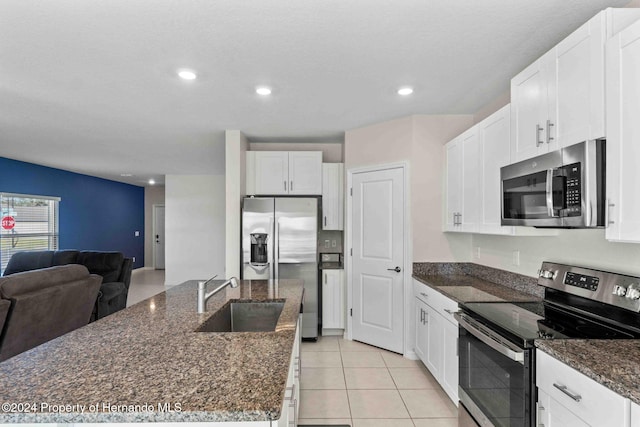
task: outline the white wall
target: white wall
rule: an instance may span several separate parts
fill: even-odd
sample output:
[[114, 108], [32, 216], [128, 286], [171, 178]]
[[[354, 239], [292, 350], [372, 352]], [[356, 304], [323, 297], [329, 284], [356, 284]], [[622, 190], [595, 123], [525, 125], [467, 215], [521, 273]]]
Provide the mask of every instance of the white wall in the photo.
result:
[[473, 124], [473, 115], [415, 115], [348, 131], [345, 136], [345, 170], [363, 166], [379, 165], [403, 161], [409, 162], [410, 168], [410, 186], [409, 190], [413, 262], [442, 261], [451, 261], [470, 258], [470, 244], [471, 240], [470, 235], [446, 233], [442, 233], [442, 208], [444, 165], [443, 158], [443, 145]]
[[248, 147], [252, 151], [323, 151], [323, 162], [328, 163], [341, 163], [343, 160], [343, 144], [339, 142], [317, 143], [306, 143], [284, 142], [280, 143], [276, 142], [251, 142]]
[[154, 239], [153, 232], [153, 205], [161, 205], [165, 203], [165, 186], [145, 186], [145, 228], [144, 232], [145, 240], [144, 250], [145, 262], [145, 267], [152, 268], [154, 267], [153, 254]]
[[165, 224], [166, 242], [166, 286], [172, 286], [191, 279], [206, 279], [218, 274], [221, 278], [225, 273], [225, 175], [167, 175], [165, 187], [165, 210], [166, 220]]
[[248, 142], [245, 136], [239, 130], [227, 130], [225, 135], [226, 139], [225, 146], [225, 185], [226, 189], [225, 194], [226, 217], [225, 221], [226, 247], [225, 254], [226, 256], [224, 277], [240, 277], [241, 225], [241, 199], [246, 193], [246, 152], [248, 148]]

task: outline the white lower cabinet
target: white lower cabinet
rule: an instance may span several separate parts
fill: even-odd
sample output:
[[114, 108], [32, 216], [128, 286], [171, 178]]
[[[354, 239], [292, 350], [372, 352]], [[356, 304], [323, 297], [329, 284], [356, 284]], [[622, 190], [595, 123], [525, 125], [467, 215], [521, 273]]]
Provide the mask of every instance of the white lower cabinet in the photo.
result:
[[457, 308], [457, 303], [431, 288], [414, 280], [414, 291], [416, 308], [415, 343], [415, 352], [454, 403], [458, 406], [458, 325], [452, 315]]
[[322, 270], [322, 323], [323, 335], [327, 335], [329, 331], [337, 329], [342, 330], [345, 328], [345, 308], [344, 299], [345, 301], [344, 271], [340, 269]]
[[272, 426], [283, 427], [297, 426], [299, 410], [300, 398], [301, 352], [301, 322], [302, 316], [300, 315], [297, 325], [295, 339], [289, 369], [283, 405], [281, 409], [281, 418], [271, 423]]
[[542, 427], [627, 427], [640, 425], [631, 423], [629, 418], [630, 410], [630, 401], [542, 351], [536, 350], [536, 381], [538, 389], [537, 418], [537, 426]]
[[631, 426], [640, 426], [640, 405], [639, 405], [635, 403], [631, 403]]

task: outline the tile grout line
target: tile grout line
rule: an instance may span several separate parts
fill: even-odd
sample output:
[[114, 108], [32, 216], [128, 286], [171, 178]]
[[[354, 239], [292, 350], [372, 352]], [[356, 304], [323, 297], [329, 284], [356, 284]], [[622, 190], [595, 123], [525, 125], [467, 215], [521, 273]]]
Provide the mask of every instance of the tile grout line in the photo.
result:
[[342, 358], [342, 349], [340, 345], [340, 342], [338, 340], [338, 346], [339, 348], [342, 367], [343, 378], [345, 382], [345, 392], [349, 409], [350, 417], [350, 423], [352, 427], [354, 426], [352, 409], [348, 391], [349, 391], [347, 384], [345, 369], [344, 365], [344, 361]]

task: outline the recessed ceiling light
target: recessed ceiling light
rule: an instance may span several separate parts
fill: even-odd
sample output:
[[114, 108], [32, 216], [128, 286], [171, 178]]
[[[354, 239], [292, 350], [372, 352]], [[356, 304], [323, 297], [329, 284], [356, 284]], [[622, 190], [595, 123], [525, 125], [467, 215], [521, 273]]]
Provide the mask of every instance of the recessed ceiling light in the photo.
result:
[[413, 88], [409, 87], [403, 87], [399, 89], [397, 93], [400, 95], [405, 96], [409, 95], [413, 93]]
[[186, 80], [194, 80], [198, 77], [194, 71], [184, 69], [178, 71], [178, 76], [183, 79]]
[[148, 183], [149, 185], [153, 185], [155, 184], [155, 180], [153, 179], [149, 179]]
[[271, 88], [264, 86], [260, 86], [256, 88], [256, 93], [260, 95], [265, 96], [270, 95], [272, 92]]

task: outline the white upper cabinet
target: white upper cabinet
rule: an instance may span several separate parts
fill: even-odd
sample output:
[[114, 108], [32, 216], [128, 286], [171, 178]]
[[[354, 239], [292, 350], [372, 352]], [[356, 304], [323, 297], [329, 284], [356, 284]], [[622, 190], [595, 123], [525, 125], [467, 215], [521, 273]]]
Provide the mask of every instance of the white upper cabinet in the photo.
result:
[[307, 152], [265, 151], [249, 151], [247, 155], [247, 186], [246, 191], [248, 195], [322, 195], [322, 152], [311, 151]]
[[444, 229], [448, 231], [473, 232], [477, 230], [478, 214], [478, 140], [477, 128], [475, 126], [445, 145], [446, 156], [446, 209]]
[[606, 158], [607, 162], [606, 175], [606, 186], [608, 217], [608, 225], [605, 237], [609, 240], [640, 243], [640, 198], [637, 193], [640, 186], [640, 170], [638, 166], [640, 159], [640, 22], [637, 22], [618, 34], [607, 43], [607, 129]]
[[549, 96], [547, 84], [552, 73], [553, 59], [553, 51], [543, 56], [512, 79], [511, 86], [511, 162], [515, 162], [536, 156], [542, 152], [548, 151], [550, 144], [555, 144], [551, 132], [553, 124], [549, 116]]
[[294, 195], [322, 195], [322, 152], [307, 151], [309, 152], [289, 152], [289, 194]]
[[640, 17], [640, 10], [610, 8], [601, 12], [579, 28], [548, 52], [512, 79], [511, 84], [511, 163], [516, 162], [587, 140], [606, 138], [605, 116], [605, 45], [608, 38]]
[[270, 151], [259, 151], [255, 153], [255, 188], [256, 194], [275, 195], [284, 195], [289, 194], [289, 157], [288, 152]]
[[344, 230], [344, 167], [343, 163], [323, 163], [322, 166], [322, 225], [323, 230]]
[[459, 225], [458, 217], [462, 210], [462, 164], [463, 160], [462, 155], [462, 144], [460, 139], [456, 138], [445, 145], [446, 168], [445, 217], [444, 231], [458, 231]]
[[501, 226], [501, 185], [500, 168], [510, 163], [510, 106], [507, 105], [486, 119], [479, 123], [478, 128], [479, 137], [480, 177], [479, 183], [482, 187], [479, 193], [480, 201], [480, 215], [478, 229], [479, 233], [498, 234], [512, 234], [514, 227]]

